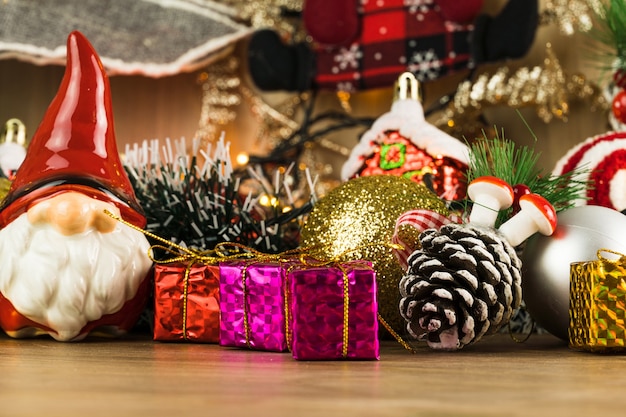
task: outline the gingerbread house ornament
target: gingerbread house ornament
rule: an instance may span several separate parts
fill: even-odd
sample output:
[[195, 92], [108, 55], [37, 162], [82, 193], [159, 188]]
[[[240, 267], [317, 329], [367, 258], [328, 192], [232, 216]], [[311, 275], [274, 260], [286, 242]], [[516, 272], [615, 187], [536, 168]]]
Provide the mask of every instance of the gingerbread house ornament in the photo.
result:
[[469, 162], [469, 149], [467, 145], [437, 128], [425, 120], [424, 111], [419, 99], [419, 84], [413, 73], [405, 72], [398, 79], [398, 95], [390, 111], [384, 114], [376, 120], [368, 131], [364, 133], [359, 142], [352, 150], [347, 161], [343, 165], [341, 175], [344, 181], [354, 177], [370, 175], [393, 175], [405, 177], [419, 183], [423, 183], [442, 199], [449, 201], [464, 199], [466, 192], [466, 181], [465, 176]]
[[[145, 226], [146, 220], [122, 165], [116, 144], [109, 82], [96, 51], [80, 32], [72, 32], [67, 39], [67, 65], [60, 87], [28, 145], [27, 153], [0, 208], [0, 327], [11, 337], [29, 337], [47, 334], [60, 341], [78, 341], [93, 333], [119, 335], [130, 330], [145, 307], [149, 288], [149, 278], [152, 262], [148, 256], [150, 244], [139, 229]], [[122, 218], [137, 228], [116, 221], [107, 211]]]

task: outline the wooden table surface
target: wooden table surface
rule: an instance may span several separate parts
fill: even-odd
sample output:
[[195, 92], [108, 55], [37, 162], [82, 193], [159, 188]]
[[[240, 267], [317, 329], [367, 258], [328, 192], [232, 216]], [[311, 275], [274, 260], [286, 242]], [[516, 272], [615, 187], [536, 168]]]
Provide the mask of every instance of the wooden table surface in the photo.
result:
[[413, 355], [392, 341], [383, 341], [380, 361], [336, 361], [302, 362], [294, 360], [289, 353], [272, 353], [226, 348], [215, 345], [155, 342], [142, 334], [114, 340], [90, 340], [77, 343], [62, 343], [48, 339], [14, 340], [2, 335], [0, 339], [0, 416], [180, 416], [195, 415], [218, 416], [390, 416], [394, 417], [581, 416], [622, 415], [626, 386], [626, 355], [611, 355], [573, 351], [560, 340], [549, 335], [534, 335], [526, 343], [516, 343], [507, 335], [492, 336], [458, 352], [439, 352], [420, 346]]

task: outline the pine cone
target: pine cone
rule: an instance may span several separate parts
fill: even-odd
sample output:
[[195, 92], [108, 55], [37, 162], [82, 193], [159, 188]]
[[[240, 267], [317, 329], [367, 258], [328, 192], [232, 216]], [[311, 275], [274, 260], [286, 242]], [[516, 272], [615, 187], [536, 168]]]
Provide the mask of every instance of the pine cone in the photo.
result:
[[482, 336], [494, 333], [509, 321], [515, 309], [519, 307], [521, 300], [521, 262], [513, 247], [493, 230], [468, 225], [449, 224], [438, 229], [429, 229], [420, 234], [421, 249], [414, 251], [409, 258], [407, 272], [399, 284], [401, 295], [400, 310], [407, 323], [407, 329], [413, 337], [426, 341], [431, 348], [446, 350], [454, 350], [479, 340]]

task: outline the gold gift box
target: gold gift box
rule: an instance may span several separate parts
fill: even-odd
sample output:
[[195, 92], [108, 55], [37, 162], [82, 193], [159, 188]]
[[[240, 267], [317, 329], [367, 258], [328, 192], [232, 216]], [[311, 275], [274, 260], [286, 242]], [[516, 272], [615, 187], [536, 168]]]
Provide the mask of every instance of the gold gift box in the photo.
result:
[[[606, 249], [600, 249], [598, 253], [598, 260], [572, 263], [570, 267], [570, 293], [569, 316], [569, 344], [571, 348], [598, 352], [622, 350], [626, 347], [626, 256]], [[603, 252], [619, 255], [619, 259], [613, 260], [603, 256]]]

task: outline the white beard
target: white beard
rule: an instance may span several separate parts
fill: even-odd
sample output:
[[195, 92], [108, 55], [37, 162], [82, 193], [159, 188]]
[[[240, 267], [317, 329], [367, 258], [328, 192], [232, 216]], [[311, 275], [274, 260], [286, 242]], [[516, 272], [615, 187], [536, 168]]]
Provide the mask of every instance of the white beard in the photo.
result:
[[125, 303], [136, 295], [139, 286], [147, 274], [152, 264], [148, 256], [149, 243], [143, 233], [119, 223], [113, 232], [104, 234], [92, 229], [80, 234], [67, 236], [61, 234], [48, 224], [30, 224], [25, 213], [0, 231], [0, 291], [13, 305], [20, 314], [57, 332], [49, 334], [59, 341], [75, 340], [85, 325], [106, 315], [119, 311]]

